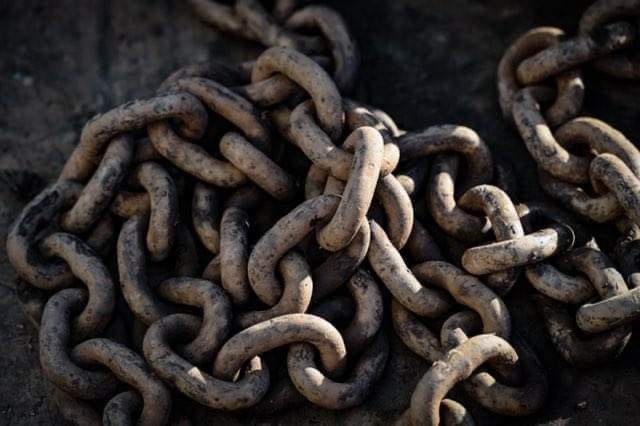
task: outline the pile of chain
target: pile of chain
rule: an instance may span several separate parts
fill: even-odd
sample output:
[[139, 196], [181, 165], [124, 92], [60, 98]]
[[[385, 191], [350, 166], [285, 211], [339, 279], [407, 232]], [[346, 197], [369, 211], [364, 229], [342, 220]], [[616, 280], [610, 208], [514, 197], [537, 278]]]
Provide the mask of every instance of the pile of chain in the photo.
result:
[[[448, 155], [435, 156], [428, 184], [427, 202], [432, 218], [449, 237], [445, 243], [451, 260], [482, 282], [449, 266], [435, 268], [433, 261], [412, 267], [410, 280], [446, 288], [457, 302], [472, 309], [451, 315], [440, 325], [439, 339], [417, 316], [438, 317], [435, 306], [421, 312], [396, 294], [391, 309], [395, 331], [410, 349], [434, 364], [418, 384], [401, 424], [468, 424], [473, 421], [463, 405], [444, 397], [457, 384], [482, 406], [497, 413], [514, 416], [530, 414], [542, 406], [549, 385], [536, 357], [517, 333], [510, 334], [508, 311], [500, 299], [513, 287], [522, 271], [536, 292], [534, 297], [553, 345], [565, 361], [578, 366], [590, 366], [610, 360], [621, 353], [631, 338], [631, 322], [640, 315], [640, 227], [640, 151], [619, 131], [598, 119], [582, 116], [585, 85], [579, 67], [588, 65], [616, 79], [640, 79], [640, 65], [637, 49], [640, 3], [636, 0], [598, 0], [583, 13], [578, 36], [567, 38], [561, 29], [548, 27], [536, 28], [519, 37], [504, 54], [498, 67], [497, 82], [500, 104], [505, 120], [516, 129], [537, 165], [540, 184], [545, 192], [571, 213], [545, 202], [513, 204], [518, 192], [508, 168], [497, 167], [499, 187], [482, 185], [457, 192], [458, 159]], [[591, 233], [594, 224], [610, 224], [607, 233], [620, 235], [607, 256]], [[417, 136], [407, 135], [398, 140], [402, 155], [406, 152], [404, 142]], [[457, 279], [462, 290], [455, 290], [443, 281]], [[478, 162], [477, 154], [467, 160], [468, 171]], [[389, 284], [371, 259], [371, 266], [391, 290]], [[496, 242], [484, 243], [487, 234], [494, 234]], [[489, 162], [481, 161], [483, 170], [490, 170]], [[486, 217], [472, 215], [474, 211], [484, 213]]]
[[[218, 61], [189, 65], [168, 76], [152, 98], [132, 101], [90, 119], [58, 179], [26, 206], [7, 235], [7, 253], [19, 277], [19, 298], [38, 329], [42, 372], [57, 388], [53, 397], [63, 417], [76, 424], [164, 424], [181, 420], [180, 401], [191, 400], [215, 410], [275, 413], [306, 401], [334, 411], [362, 404], [384, 372], [390, 348], [384, 327], [389, 318], [400, 341], [433, 366], [419, 382], [399, 424], [473, 424], [465, 406], [445, 397], [456, 383], [485, 409], [507, 416], [529, 415], [543, 406], [548, 386], [546, 373], [528, 344], [513, 328], [504, 297], [523, 274], [534, 288], [551, 340], [566, 361], [580, 365], [596, 364], [620, 354], [630, 339], [630, 322], [639, 315], [640, 153], [619, 131], [594, 118], [580, 117], [585, 89], [579, 67], [585, 63], [620, 78], [640, 78], [640, 63], [632, 47], [638, 36], [639, 1], [599, 0], [582, 15], [579, 35], [567, 39], [559, 28], [537, 28], [523, 35], [506, 52], [497, 71], [500, 103], [507, 121], [514, 125], [538, 165], [541, 187], [578, 217], [548, 203], [515, 203], [518, 182], [508, 162], [494, 160], [487, 145], [472, 129], [456, 125], [439, 125], [415, 132], [401, 131], [386, 113], [343, 96], [353, 88], [359, 61], [356, 45], [340, 15], [326, 6], [297, 7], [296, 1], [276, 0], [270, 13], [256, 0], [238, 0], [231, 6], [204, 0], [189, 0], [198, 17], [217, 28], [269, 47], [255, 61], [234, 65]], [[611, 261], [589, 232], [588, 222], [610, 223], [621, 235]]]

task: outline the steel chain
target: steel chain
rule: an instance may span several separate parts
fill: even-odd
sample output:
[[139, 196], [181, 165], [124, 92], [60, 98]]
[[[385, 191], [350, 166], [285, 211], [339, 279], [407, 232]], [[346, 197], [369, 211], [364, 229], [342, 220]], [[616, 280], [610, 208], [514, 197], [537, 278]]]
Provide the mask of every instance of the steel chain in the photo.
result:
[[[178, 407], [171, 390], [212, 409], [278, 412], [306, 400], [326, 409], [345, 409], [363, 403], [382, 377], [390, 350], [385, 324], [388, 317], [402, 343], [432, 365], [416, 387], [399, 424], [469, 424], [474, 421], [463, 405], [445, 397], [456, 383], [484, 408], [507, 417], [528, 415], [542, 408], [549, 387], [543, 366], [512, 324], [505, 296], [524, 274], [537, 293], [533, 295], [555, 348], [566, 361], [583, 366], [603, 362], [619, 354], [631, 339], [631, 322], [640, 315], [638, 248], [640, 217], [640, 152], [620, 131], [597, 119], [581, 116], [585, 85], [580, 69], [589, 66], [621, 78], [638, 79], [640, 67], [634, 49], [640, 5], [637, 0], [598, 0], [583, 14], [578, 35], [568, 39], [560, 28], [536, 28], [517, 39], [500, 60], [497, 77], [500, 106], [507, 123], [514, 126], [538, 167], [541, 186], [549, 196], [578, 215], [577, 219], [549, 203], [516, 203], [517, 181], [508, 161], [493, 157], [488, 145], [472, 128], [444, 123], [418, 131], [402, 131], [386, 113], [342, 96], [353, 88], [360, 56], [342, 16], [324, 6], [297, 7], [295, 0], [278, 0], [270, 14], [258, 0], [237, 0], [231, 6], [209, 0], [189, 0], [198, 17], [218, 29], [267, 46], [256, 60], [234, 65], [214, 61], [186, 66], [169, 75], [152, 98], [127, 103], [90, 119], [57, 181], [27, 204], [7, 235], [7, 252], [20, 280], [20, 298], [30, 319], [38, 324], [42, 373], [58, 388], [52, 398], [63, 416], [81, 424], [166, 424]], [[613, 224], [621, 243], [608, 257], [580, 221]], [[288, 350], [279, 360], [264, 354], [282, 346]]]

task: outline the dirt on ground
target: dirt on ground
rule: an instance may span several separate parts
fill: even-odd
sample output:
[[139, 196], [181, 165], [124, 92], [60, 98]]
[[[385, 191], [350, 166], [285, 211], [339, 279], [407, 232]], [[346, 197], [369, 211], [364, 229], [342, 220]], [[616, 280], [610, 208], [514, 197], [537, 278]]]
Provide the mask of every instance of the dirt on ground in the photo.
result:
[[[132, 99], [151, 95], [164, 77], [179, 66], [209, 58], [227, 58], [232, 61], [254, 58], [262, 48], [218, 33], [198, 21], [179, 0], [116, 0], [0, 1], [0, 228], [0, 244], [3, 248], [9, 224], [40, 185], [54, 180], [79, 137], [84, 122], [95, 114]], [[405, 129], [418, 129], [440, 123], [459, 123], [473, 128], [489, 143], [495, 154], [505, 156], [516, 165], [523, 201], [544, 198], [535, 182], [535, 167], [518, 136], [503, 122], [498, 106], [494, 75], [501, 53], [515, 37], [534, 26], [553, 25], [574, 33], [586, 1], [434, 0], [355, 0], [327, 2], [344, 16], [359, 43], [364, 57], [354, 97], [387, 111]], [[623, 355], [615, 362], [582, 371], [567, 364], [554, 352], [529, 297], [528, 283], [523, 279], [506, 299], [517, 330], [529, 340], [549, 374], [550, 391], [546, 406], [539, 414], [515, 420], [488, 414], [460, 395], [480, 424], [640, 424], [640, 369], [640, 339], [634, 336]], [[0, 424], [58, 424], [60, 418], [47, 402], [53, 388], [39, 373], [37, 333], [23, 314], [15, 295], [14, 274], [4, 251], [0, 250]], [[199, 417], [236, 422], [291, 424], [384, 424], [392, 422], [407, 406], [416, 383], [429, 366], [392, 337], [393, 350], [384, 377], [364, 405], [347, 411], [332, 412], [307, 405], [269, 418], [226, 417], [206, 412]], [[637, 122], [639, 87], [612, 81], [587, 73], [586, 114], [601, 118], [624, 132], [633, 141], [640, 141], [640, 127]]]

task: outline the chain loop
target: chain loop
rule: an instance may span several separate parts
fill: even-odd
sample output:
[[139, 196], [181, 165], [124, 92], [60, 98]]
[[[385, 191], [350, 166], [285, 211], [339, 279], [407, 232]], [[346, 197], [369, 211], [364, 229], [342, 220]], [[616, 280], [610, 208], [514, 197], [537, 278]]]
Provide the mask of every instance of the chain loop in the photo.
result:
[[265, 394], [269, 385], [269, 372], [258, 357], [253, 357], [245, 371], [243, 377], [235, 382], [231, 382], [220, 380], [204, 372], [175, 353], [170, 347], [170, 343], [186, 335], [194, 338], [200, 326], [200, 321], [195, 317], [183, 314], [174, 314], [163, 318], [151, 325], [144, 338], [144, 355], [157, 375], [173, 384], [177, 389], [197, 402], [211, 408], [216, 409], [236, 410], [253, 405], [259, 401]]
[[456, 383], [469, 378], [475, 369], [489, 360], [495, 359], [507, 365], [515, 365], [518, 360], [518, 356], [513, 348], [505, 341], [499, 337], [490, 335], [479, 335], [471, 338], [465, 342], [448, 352], [443, 361], [436, 361], [431, 368], [419, 382], [412, 396], [409, 416], [412, 424], [430, 424], [437, 425], [440, 421], [440, 405], [445, 395]]
[[[602, 25], [620, 18], [623, 19], [633, 18], [636, 24], [636, 35], [637, 33], [637, 19], [640, 15], [640, 3], [636, 0], [598, 0], [593, 3], [583, 14], [580, 20], [579, 29], [581, 34], [594, 34], [601, 29]], [[636, 51], [629, 52], [621, 51], [594, 60], [593, 65], [598, 70], [614, 77], [637, 80], [640, 76], [640, 62]]]
[[281, 297], [282, 290], [275, 276], [275, 267], [280, 258], [297, 244], [311, 232], [317, 223], [327, 221], [335, 212], [338, 207], [340, 199], [333, 195], [324, 195], [311, 199], [301, 204], [277, 222], [256, 244], [248, 260], [248, 271], [249, 281], [253, 290], [260, 300], [270, 306], [275, 305]]
[[540, 52], [522, 61], [516, 71], [517, 77], [522, 83], [527, 85], [534, 84], [568, 69], [629, 46], [634, 40], [636, 35], [633, 27], [629, 23], [620, 22], [604, 26], [592, 35], [579, 35], [573, 38], [551, 46]]
[[244, 363], [259, 354], [274, 348], [296, 342], [310, 342], [317, 348], [323, 367], [330, 376], [337, 377], [341, 375], [346, 365], [346, 349], [340, 333], [328, 322], [318, 317], [307, 314], [288, 314], [259, 323], [240, 332], [227, 341], [220, 350], [215, 360], [214, 367], [214, 374], [228, 380], [233, 379]]
[[161, 95], [150, 99], [133, 101], [94, 117], [83, 128], [79, 144], [68, 159], [58, 179], [65, 180], [76, 180], [81, 181], [87, 178], [101, 159], [104, 146], [114, 137], [120, 134], [143, 128], [153, 122], [168, 119], [174, 119], [180, 124], [179, 131], [184, 137], [197, 139], [203, 135], [207, 124], [207, 117], [205, 109], [197, 99], [188, 93], [178, 93]]
[[78, 289], [66, 289], [60, 291], [52, 296], [47, 303], [42, 315], [41, 326], [39, 334], [40, 361], [45, 377], [63, 391], [74, 397], [82, 399], [102, 399], [115, 393], [117, 380], [110, 372], [87, 370], [77, 365], [72, 358], [69, 349], [72, 339], [72, 328], [71, 323], [72, 317], [79, 313], [86, 300], [86, 293]]
[[118, 343], [105, 339], [94, 338], [79, 344], [73, 349], [72, 356], [81, 363], [93, 365], [97, 364], [105, 367], [109, 370], [120, 380], [137, 390], [143, 398], [143, 406], [137, 423], [143, 425], [162, 425], [168, 423], [171, 407], [171, 400], [170, 393], [163, 383], [152, 374], [150, 369], [141, 357], [130, 349]]

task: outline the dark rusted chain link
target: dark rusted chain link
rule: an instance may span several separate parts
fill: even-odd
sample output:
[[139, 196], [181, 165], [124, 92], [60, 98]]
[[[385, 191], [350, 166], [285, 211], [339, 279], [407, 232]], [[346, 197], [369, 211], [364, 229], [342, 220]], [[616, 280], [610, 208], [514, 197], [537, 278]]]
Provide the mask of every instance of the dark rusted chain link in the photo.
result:
[[205, 184], [198, 181], [194, 187], [191, 207], [192, 213], [192, 222], [194, 231], [202, 245], [212, 253], [217, 254], [220, 250], [220, 233], [219, 224], [222, 213], [222, 203], [220, 191], [214, 187]]
[[431, 215], [438, 225], [449, 235], [456, 239], [464, 241], [480, 241], [490, 230], [490, 222], [484, 217], [480, 217], [467, 213], [457, 205], [456, 200], [455, 183], [459, 168], [459, 158], [451, 154], [442, 154], [437, 156], [431, 166], [428, 188], [427, 202]]
[[124, 178], [133, 159], [133, 144], [130, 136], [125, 135], [114, 138], [108, 146], [100, 163], [94, 174], [87, 183], [75, 204], [64, 216], [62, 222], [62, 227], [69, 232], [80, 233], [88, 231], [93, 224], [98, 221], [115, 194], [117, 189]]
[[277, 222], [256, 244], [248, 260], [248, 275], [251, 286], [257, 297], [263, 302], [271, 306], [275, 305], [282, 295], [282, 289], [275, 275], [276, 264], [282, 256], [300, 242], [312, 231], [318, 222], [327, 221], [335, 212], [338, 207], [340, 199], [334, 195], [325, 195], [308, 200], [303, 203]]
[[[555, 138], [561, 145], [566, 146], [573, 144], [587, 144], [591, 151], [599, 154], [610, 153], [621, 159], [630, 169], [635, 176], [640, 176], [640, 153], [630, 141], [626, 139], [622, 133], [595, 118], [580, 117], [566, 123], [555, 132]], [[617, 194], [606, 189], [595, 192], [599, 195], [593, 196], [580, 188], [556, 178], [540, 170], [540, 181], [543, 188], [550, 196], [571, 207], [576, 213], [588, 219], [601, 223], [610, 222], [620, 217], [624, 211], [617, 198]], [[626, 192], [632, 190], [627, 187]]]
[[551, 46], [529, 57], [521, 62], [516, 71], [519, 80], [528, 85], [537, 83], [548, 77], [559, 74], [561, 72], [631, 45], [636, 36], [633, 26], [628, 23], [620, 22], [604, 26], [592, 35], [586, 34], [579, 35]]
[[181, 356], [195, 364], [203, 364], [212, 358], [225, 341], [232, 327], [232, 321], [231, 304], [225, 292], [217, 285], [207, 280], [185, 277], [165, 279], [158, 287], [157, 291], [160, 296], [167, 300], [177, 304], [202, 308], [202, 323], [198, 335], [190, 342], [178, 348]]
[[247, 311], [239, 313], [237, 319], [237, 323], [240, 329], [244, 329], [251, 326], [286, 314], [305, 313], [310, 305], [313, 289], [313, 283], [309, 266], [304, 258], [295, 252], [291, 251], [282, 258], [279, 264], [279, 270], [284, 282], [284, 288], [279, 301], [269, 309], [265, 310]]
[[553, 225], [548, 228], [517, 238], [502, 241], [483, 246], [473, 247], [465, 251], [462, 258], [462, 263], [467, 271], [477, 275], [488, 274], [538, 262], [555, 255], [562, 254], [573, 246], [575, 237], [571, 229], [564, 225]]
[[[536, 265], [527, 270], [527, 276], [532, 285], [545, 296], [539, 298], [542, 313], [554, 344], [567, 361], [583, 365], [598, 361], [617, 354], [626, 344], [631, 333], [630, 327], [618, 327], [635, 318], [633, 304], [629, 305], [630, 310], [607, 308], [605, 301], [613, 298], [633, 300], [633, 296], [628, 289], [624, 279], [616, 269], [611, 261], [597, 248], [583, 247], [574, 250], [567, 255], [567, 260], [572, 267], [586, 277], [566, 275], [549, 264]], [[593, 292], [597, 292], [603, 301], [585, 304], [579, 308], [574, 321], [570, 320], [568, 311], [562, 312], [563, 307], [551, 299], [564, 303], [580, 304], [591, 298]], [[577, 327], [592, 334], [589, 339], [580, 339]], [[595, 358], [588, 352], [601, 350], [599, 357]], [[590, 307], [600, 304], [594, 311]]]
[[[600, 0], [594, 2], [583, 14], [580, 20], [579, 27], [580, 34], [592, 35], [597, 33], [602, 30], [602, 25], [619, 20], [626, 21], [633, 20], [636, 24], [636, 34], [637, 32], [637, 24], [640, 13], [640, 3], [636, 0]], [[627, 50], [621, 50], [594, 60], [592, 65], [600, 71], [609, 74], [613, 77], [638, 80], [640, 77], [640, 61], [637, 50], [625, 51]]]
[[361, 127], [351, 133], [344, 143], [344, 146], [351, 146], [354, 150], [353, 161], [348, 180], [343, 190], [338, 193], [342, 195], [342, 199], [333, 217], [317, 234], [318, 243], [327, 250], [335, 252], [346, 247], [354, 238], [366, 216], [372, 202], [378, 181], [383, 153], [383, 142], [379, 132], [369, 127]]
[[48, 230], [55, 231], [57, 227], [57, 219], [66, 207], [70, 206], [77, 197], [81, 190], [81, 185], [70, 181], [60, 181], [43, 190], [40, 194], [27, 204], [10, 229], [7, 238], [7, 254], [11, 263], [19, 276], [32, 285], [44, 289], [55, 289], [72, 285], [73, 275], [68, 265], [62, 262], [47, 262], [39, 252], [37, 237]]
[[[556, 28], [536, 28], [515, 41], [501, 60], [497, 77], [502, 114], [515, 125], [540, 170], [541, 185], [551, 196], [591, 221], [618, 225], [624, 241], [614, 259], [621, 262], [622, 275], [581, 226], [546, 204], [515, 205], [518, 185], [508, 161], [493, 158], [487, 143], [473, 130], [459, 125], [435, 125], [420, 131], [402, 131], [386, 113], [342, 96], [353, 87], [360, 58], [354, 40], [338, 13], [321, 5], [297, 9], [295, 0], [276, 0], [271, 14], [256, 0], [237, 0], [231, 6], [207, 0], [191, 0], [191, 5], [204, 22], [269, 47], [254, 60], [236, 65], [212, 61], [182, 67], [162, 82], [155, 97], [122, 105], [89, 120], [58, 181], [27, 204], [6, 238], [8, 255], [23, 283], [20, 297], [32, 321], [40, 324], [40, 357], [44, 374], [59, 389], [54, 397], [64, 415], [85, 422], [160, 424], [168, 421], [173, 401], [167, 387], [212, 409], [275, 412], [306, 400], [328, 409], [346, 409], [364, 402], [384, 373], [390, 350], [384, 326], [388, 316], [399, 339], [433, 366], [415, 389], [409, 408], [399, 422], [437, 424], [441, 410], [443, 421], [465, 424], [474, 422], [464, 406], [444, 397], [456, 382], [486, 409], [507, 416], [526, 416], [542, 407], [548, 383], [536, 357], [513, 332], [508, 307], [501, 298], [517, 282], [521, 269], [540, 294], [536, 296], [553, 344], [567, 361], [581, 365], [604, 361], [622, 352], [630, 338], [631, 323], [640, 313], [637, 257], [640, 216], [640, 153], [620, 132], [595, 118], [581, 117], [585, 86], [580, 69], [592, 63], [606, 73], [622, 63], [621, 77], [635, 78], [634, 51], [638, 6], [635, 0], [598, 1], [584, 14], [577, 37], [568, 38]], [[442, 252], [431, 233], [450, 244]], [[386, 315], [384, 299], [390, 292], [390, 313]], [[287, 358], [267, 353], [281, 347]], [[270, 369], [286, 375], [271, 379]], [[561, 303], [575, 305], [575, 315]]]
[[515, 123], [528, 150], [540, 168], [554, 176], [571, 183], [583, 183], [588, 181], [588, 159], [574, 155], [558, 144], [539, 109], [539, 102], [534, 91], [529, 88], [523, 88], [514, 97], [512, 111]]
[[[385, 366], [388, 350], [388, 342], [380, 328], [383, 317], [382, 298], [377, 285], [370, 275], [360, 269], [347, 284], [347, 288], [355, 301], [355, 308], [346, 297], [333, 297], [315, 306], [310, 313], [333, 323], [350, 322], [342, 332], [348, 352], [353, 356], [363, 352], [346, 382], [335, 382], [319, 370], [313, 361], [312, 353], [304, 348], [303, 343], [289, 349], [288, 368], [290, 379], [278, 381], [260, 405], [255, 408], [261, 412], [273, 412], [289, 408], [304, 401], [305, 397], [318, 405], [333, 409], [344, 409], [359, 404], [371, 391], [373, 385], [380, 378]], [[316, 378], [322, 378], [319, 386]]]
[[44, 375], [58, 387], [75, 397], [83, 399], [100, 399], [111, 396], [115, 391], [117, 382], [111, 374], [103, 371], [97, 371], [87, 370], [77, 365], [71, 357], [70, 349], [72, 338], [71, 322], [74, 316], [79, 313], [86, 299], [85, 293], [78, 289], [65, 289], [55, 294], [49, 299], [42, 315], [39, 344], [40, 348], [40, 360]]
[[240, 305], [245, 304], [250, 300], [251, 294], [251, 289], [247, 269], [249, 254], [249, 217], [245, 211], [236, 207], [229, 207], [225, 209], [220, 222], [220, 253], [218, 257], [220, 265], [220, 276], [219, 280], [222, 286], [230, 296], [235, 305]]
[[431, 127], [419, 132], [408, 132], [398, 137], [397, 142], [403, 160], [445, 152], [454, 152], [462, 155], [467, 159], [468, 171], [467, 179], [461, 186], [462, 191], [479, 184], [490, 183], [493, 175], [493, 162], [490, 150], [487, 145], [476, 132], [464, 126], [450, 125], [440, 125]]
[[227, 380], [233, 379], [246, 361], [261, 353], [280, 346], [296, 342], [309, 342], [317, 348], [322, 365], [330, 376], [339, 377], [343, 372], [346, 366], [346, 348], [341, 335], [330, 323], [318, 317], [307, 314], [288, 314], [259, 323], [240, 332], [227, 341], [220, 350], [216, 357], [213, 370], [215, 375]]
[[[460, 197], [459, 205], [466, 209], [484, 212], [491, 223], [492, 229], [498, 241], [513, 240], [524, 237], [524, 231], [516, 210], [508, 195], [503, 191], [496, 187], [488, 185], [480, 185], [472, 188]], [[488, 285], [501, 295], [506, 294], [515, 283], [519, 275], [519, 268], [509, 268], [494, 272], [486, 277]], [[462, 258], [462, 265], [469, 271], [465, 261], [466, 251]]]
[[567, 362], [580, 366], [588, 366], [600, 364], [616, 357], [624, 350], [631, 337], [631, 329], [624, 327], [619, 327], [607, 332], [597, 334], [593, 336], [584, 336], [575, 325], [575, 319], [563, 304], [540, 294], [535, 296], [550, 338], [556, 349]]
[[358, 49], [353, 38], [349, 33], [348, 28], [342, 17], [329, 7], [313, 5], [297, 10], [288, 17], [284, 27], [294, 30], [317, 28], [326, 40], [333, 59], [334, 69], [332, 76], [339, 89], [343, 92], [348, 93], [352, 91], [360, 61]]
[[88, 122], [83, 129], [79, 144], [73, 152], [64, 167], [59, 179], [83, 181], [92, 173], [102, 157], [102, 153], [106, 144], [114, 137], [122, 133], [140, 129], [153, 122], [171, 118], [177, 120], [180, 124], [179, 131], [184, 137], [197, 139], [203, 135], [207, 124], [207, 117], [205, 109], [199, 101], [191, 95], [186, 93], [160, 95], [154, 98], [130, 102], [103, 114], [99, 114]]
[[[522, 86], [516, 74], [517, 66], [526, 58], [548, 47], [559, 43], [564, 35], [563, 31], [557, 28], [549, 27], [540, 27], [527, 32], [515, 41], [504, 54], [499, 65], [497, 75], [497, 83], [500, 105], [504, 118], [510, 121], [512, 120], [512, 112], [513, 98]], [[573, 69], [557, 75], [555, 79], [555, 83], [557, 94], [554, 102], [545, 113], [545, 117], [550, 126], [555, 127], [574, 117], [581, 111], [584, 95], [584, 85], [579, 71]]]
[[471, 338], [447, 353], [443, 360], [436, 361], [431, 368], [422, 378], [416, 387], [412, 396], [410, 408], [403, 416], [408, 424], [417, 425], [421, 424], [430, 425], [440, 425], [440, 406], [446, 395], [456, 383], [469, 378], [476, 369], [489, 360], [495, 360], [506, 366], [515, 366], [519, 358], [515, 351], [505, 340], [496, 336], [483, 334]]
[[144, 339], [144, 353], [145, 357], [157, 375], [173, 384], [178, 390], [196, 401], [206, 406], [217, 409], [235, 410], [253, 405], [259, 401], [265, 394], [269, 385], [269, 372], [258, 357], [252, 358], [245, 371], [242, 379], [234, 382], [224, 380], [211, 376], [177, 354], [169, 345], [173, 342], [186, 336], [194, 338], [201, 326], [197, 317], [183, 314], [173, 314], [156, 321], [148, 330]]
[[115, 286], [109, 272], [98, 256], [80, 239], [74, 235], [63, 233], [54, 233], [45, 238], [41, 244], [42, 250], [47, 256], [60, 258], [66, 262], [74, 275], [86, 285], [88, 290], [88, 299], [85, 307], [75, 320], [73, 327], [74, 340], [79, 341], [83, 340], [90, 336], [98, 335], [103, 331], [111, 320], [115, 304]]
[[[344, 116], [342, 104], [342, 99], [337, 87], [329, 75], [316, 63], [306, 56], [294, 50], [274, 47], [267, 50], [258, 58], [252, 70], [251, 79], [253, 83], [261, 81], [279, 73], [286, 76], [301, 86], [311, 97], [317, 118], [321, 127], [332, 140], [338, 139], [342, 133]], [[294, 121], [291, 125], [294, 131], [298, 127]]]
[[266, 46], [280, 45], [297, 48], [303, 51], [316, 50], [321, 47], [321, 41], [298, 36], [289, 32], [277, 23], [292, 13], [296, 3], [289, 0], [277, 0], [273, 10], [274, 16], [270, 15], [257, 0], [238, 0], [232, 7], [213, 0], [188, 0], [198, 18], [220, 30], [251, 40], [259, 42]]
[[359, 405], [367, 398], [372, 391], [372, 387], [381, 377], [387, 360], [389, 348], [386, 336], [382, 330], [361, 356], [350, 375], [345, 381], [336, 382], [325, 376], [315, 364], [313, 348], [308, 344], [303, 343], [290, 346], [288, 357], [288, 372], [297, 390], [310, 401], [319, 406], [331, 409], [344, 409]]
[[[598, 248], [594, 241], [590, 239], [585, 246], [574, 249], [561, 259], [564, 267], [570, 266], [573, 271], [571, 275], [564, 273], [548, 262], [544, 262], [528, 267], [526, 275], [530, 282], [541, 294], [535, 297], [552, 341], [554, 345], [566, 361], [579, 365], [589, 365], [599, 363], [617, 356], [625, 347], [630, 337], [631, 329], [623, 326], [615, 327], [617, 323], [613, 320], [610, 327], [601, 328], [586, 326], [584, 327], [601, 333], [585, 335], [577, 324], [577, 316], [573, 320], [569, 311], [562, 303], [580, 304], [590, 299], [595, 292], [603, 299], [630, 293], [624, 280], [608, 258]], [[518, 206], [523, 222], [529, 226], [532, 218], [526, 217], [540, 213], [533, 204], [531, 209], [527, 206]], [[572, 226], [577, 226], [565, 217], [555, 215], [553, 219]], [[601, 326], [609, 319], [605, 317], [595, 322]], [[584, 243], [587, 239], [576, 232], [577, 239]], [[631, 319], [635, 316], [627, 311]], [[584, 276], [575, 275], [576, 271]], [[585, 316], [581, 325], [585, 325]]]
[[[513, 369], [511, 376], [516, 376], [515, 380], [510, 380], [515, 386], [501, 383], [490, 372], [482, 372], [475, 374], [461, 384], [468, 394], [486, 408], [494, 412], [510, 416], [525, 416], [537, 411], [544, 404], [548, 389], [548, 383], [546, 374], [535, 354], [520, 335], [516, 334], [511, 337], [513, 341], [512, 346], [516, 349], [519, 356], [518, 362]], [[450, 350], [468, 340], [469, 331], [477, 327], [478, 315], [468, 311], [463, 311], [449, 317], [443, 325], [441, 333], [441, 343], [444, 348]], [[506, 377], [503, 366], [498, 364], [491, 366], [502, 375]]]
[[[495, 332], [505, 337], [509, 335], [510, 323], [506, 307], [493, 292], [471, 276], [464, 274], [456, 268], [443, 262], [427, 262], [412, 268], [413, 273], [420, 279], [446, 288], [457, 301], [479, 310], [480, 316], [474, 324], [476, 332]], [[508, 415], [527, 415], [542, 406], [546, 392], [546, 381], [539, 377], [540, 367], [534, 356], [527, 352], [526, 368], [534, 370], [528, 370], [526, 385], [523, 389], [504, 387], [495, 392], [485, 384], [494, 380], [485, 374], [470, 380], [475, 385], [469, 385], [471, 394], [482, 402], [488, 409]], [[394, 299], [392, 303], [392, 318], [396, 331], [401, 339], [412, 350], [429, 361], [435, 361], [443, 357], [444, 350], [438, 338], [424, 325], [419, 322], [417, 317]], [[461, 412], [464, 408], [456, 405]], [[408, 421], [405, 416], [401, 421]], [[455, 314], [451, 319], [459, 314]]]
[[371, 241], [368, 256], [369, 263], [376, 274], [399, 302], [413, 312], [421, 316], [430, 317], [438, 317], [450, 309], [451, 304], [448, 298], [436, 291], [422, 285], [407, 267], [401, 255], [393, 245], [384, 231], [375, 221], [370, 221]]
[[138, 391], [143, 399], [143, 406], [137, 423], [143, 425], [162, 425], [168, 423], [171, 407], [171, 396], [168, 389], [152, 372], [141, 356], [125, 346], [107, 339], [90, 339], [74, 347], [72, 357], [82, 364], [104, 366], [120, 380]]
[[[223, 31], [251, 40], [257, 41], [267, 47], [279, 46], [295, 49], [306, 54], [322, 51], [330, 52], [333, 62], [333, 78], [340, 90], [347, 93], [352, 90], [359, 65], [359, 53], [355, 41], [342, 17], [332, 9], [326, 6], [312, 5], [296, 10], [296, 0], [275, 1], [271, 16], [257, 0], [237, 0], [233, 6], [227, 6], [211, 0], [190, 0], [191, 5], [198, 16], [204, 21]], [[300, 30], [316, 30], [318, 36], [310, 36], [295, 33]]]
[[[428, 361], [436, 361], [442, 358], [447, 350], [466, 340], [466, 333], [495, 333], [507, 339], [510, 333], [510, 322], [506, 308], [499, 298], [490, 290], [472, 277], [443, 262], [427, 262], [413, 268], [414, 274], [422, 280], [439, 285], [445, 285], [457, 301], [476, 309], [479, 315], [469, 311], [452, 315], [444, 324], [442, 330], [442, 342], [408, 310], [394, 300], [392, 308], [392, 316], [394, 327], [403, 341], [411, 349]], [[526, 415], [540, 408], [546, 395], [547, 385], [538, 360], [521, 341], [518, 346], [525, 355], [524, 368], [526, 372], [525, 384], [523, 388], [497, 384], [493, 378], [486, 373], [481, 373], [466, 381], [464, 388], [476, 399], [489, 410], [512, 416]], [[456, 332], [462, 337], [452, 340], [449, 334], [460, 327], [463, 329]]]

